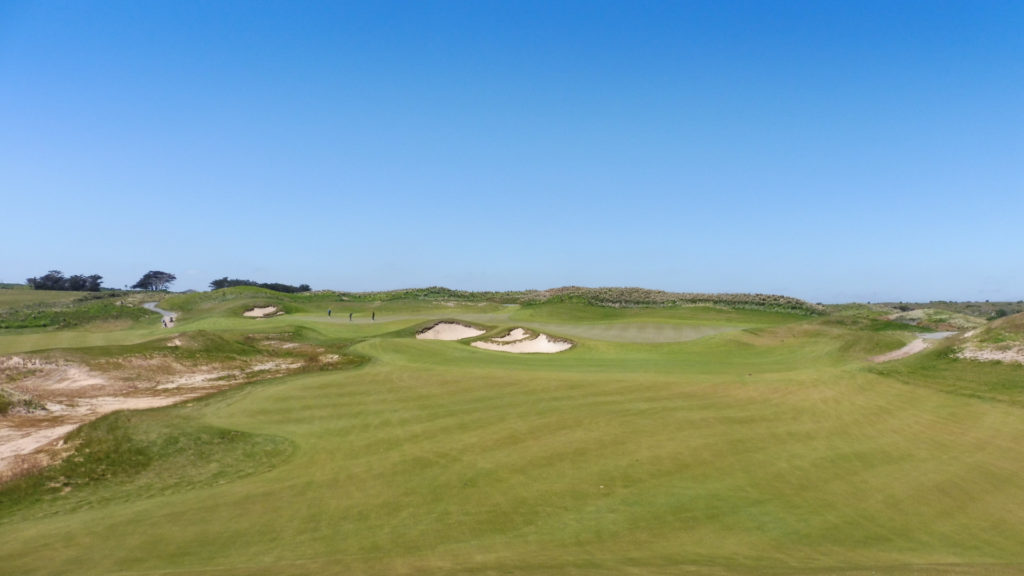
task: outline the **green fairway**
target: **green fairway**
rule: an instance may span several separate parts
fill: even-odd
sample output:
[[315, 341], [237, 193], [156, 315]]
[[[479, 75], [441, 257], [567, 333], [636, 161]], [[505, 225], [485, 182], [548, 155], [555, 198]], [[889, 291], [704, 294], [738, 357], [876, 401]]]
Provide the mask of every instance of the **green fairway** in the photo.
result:
[[[370, 360], [356, 368], [300, 374], [248, 385], [168, 408], [108, 416], [75, 433], [80, 452], [56, 467], [0, 490], [0, 574], [186, 574], [190, 575], [411, 574], [1009, 574], [1024, 572], [1024, 404], [1024, 367], [954, 360], [942, 347], [887, 365], [871, 365], [867, 357], [901, 347], [912, 334], [874, 321], [703, 306], [612, 308], [578, 303], [520, 304], [413, 300], [351, 302], [331, 296], [284, 296], [253, 289], [169, 297], [160, 306], [182, 313], [177, 331], [296, 333], [306, 342], [351, 344], [350, 353]], [[518, 355], [478, 350], [463, 342], [417, 341], [415, 330], [439, 319], [458, 320], [495, 331], [524, 325], [572, 339], [576, 347], [559, 354]], [[12, 330], [0, 335], [0, 353], [135, 343], [166, 335], [156, 323], [119, 329], [86, 327], [57, 331]], [[240, 316], [245, 308], [277, 304], [287, 313], [261, 321]]]

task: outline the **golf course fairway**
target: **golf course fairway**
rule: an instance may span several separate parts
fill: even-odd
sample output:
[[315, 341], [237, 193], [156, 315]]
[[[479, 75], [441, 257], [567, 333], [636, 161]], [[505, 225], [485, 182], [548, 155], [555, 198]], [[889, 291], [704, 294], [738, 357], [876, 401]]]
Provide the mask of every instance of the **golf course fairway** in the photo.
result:
[[[224, 358], [259, 334], [333, 352], [340, 362], [255, 380], [158, 409], [111, 413], [72, 432], [64, 461], [0, 487], [0, 574], [154, 575], [565, 574], [889, 574], [995, 575], [1024, 573], [1024, 366], [957, 360], [944, 340], [909, 358], [876, 365], [868, 358], [904, 346], [914, 334], [870, 319], [712, 306], [610, 308], [578, 302], [514, 304], [486, 301], [358, 301], [233, 289], [163, 298], [160, 307], [180, 313], [177, 327], [164, 330], [156, 313], [146, 319], [58, 329], [9, 329], [0, 334], [0, 355], [76, 354], [85, 362], [137, 351], [170, 334], [216, 341]], [[492, 339], [519, 327], [572, 341], [572, 348], [555, 354], [511, 354], [471, 347], [469, 341], [420, 340], [415, 333], [444, 319], [479, 328]], [[282, 314], [258, 319], [243, 317], [245, 309], [276, 305]]]

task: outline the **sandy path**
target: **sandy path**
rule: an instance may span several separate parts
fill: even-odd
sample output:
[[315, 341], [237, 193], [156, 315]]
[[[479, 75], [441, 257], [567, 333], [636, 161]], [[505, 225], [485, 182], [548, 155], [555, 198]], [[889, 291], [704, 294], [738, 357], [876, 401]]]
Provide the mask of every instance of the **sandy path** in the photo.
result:
[[145, 308], [163, 315], [162, 320], [164, 327], [172, 327], [176, 319], [176, 313], [158, 308], [157, 306], [157, 302], [142, 303]]
[[918, 338], [900, 349], [884, 354], [872, 357], [871, 362], [880, 363], [904, 358], [920, 352], [928, 348], [928, 344], [926, 340], [922, 338]]

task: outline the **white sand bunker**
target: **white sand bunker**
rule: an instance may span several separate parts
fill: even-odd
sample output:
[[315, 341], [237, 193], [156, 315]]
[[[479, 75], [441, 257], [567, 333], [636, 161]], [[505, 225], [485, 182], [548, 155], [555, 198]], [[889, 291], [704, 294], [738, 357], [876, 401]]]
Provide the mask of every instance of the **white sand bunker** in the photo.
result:
[[270, 307], [254, 308], [250, 309], [243, 313], [243, 316], [248, 317], [262, 318], [272, 316], [278, 314], [278, 308], [271, 306]]
[[482, 335], [485, 331], [474, 327], [452, 322], [442, 322], [416, 334], [416, 339], [439, 340], [454, 341], [477, 336]]
[[569, 349], [573, 346], [572, 342], [564, 340], [551, 338], [545, 334], [539, 334], [536, 338], [528, 339], [520, 339], [510, 342], [504, 339], [511, 338], [511, 333], [500, 339], [493, 339], [488, 341], [472, 342], [472, 346], [483, 349], [513, 353], [558, 353]]

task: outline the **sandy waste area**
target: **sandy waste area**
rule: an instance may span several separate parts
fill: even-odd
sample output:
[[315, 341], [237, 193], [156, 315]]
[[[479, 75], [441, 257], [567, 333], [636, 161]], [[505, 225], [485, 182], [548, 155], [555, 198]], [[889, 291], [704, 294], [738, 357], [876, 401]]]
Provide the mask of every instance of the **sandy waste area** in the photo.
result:
[[[117, 410], [154, 408], [188, 400], [253, 379], [272, 377], [289, 372], [302, 364], [298, 359], [265, 359], [245, 364], [188, 366], [166, 357], [132, 356], [101, 361], [91, 367], [77, 362], [43, 356], [17, 355], [0, 357], [0, 384], [14, 403], [9, 412], [0, 416], [0, 483], [58, 460], [73, 448], [64, 445], [63, 438], [80, 425]], [[176, 338], [167, 345], [174, 346], [181, 343]]]
[[975, 344], [969, 344], [957, 352], [957, 357], [970, 360], [992, 362], [992, 361], [1016, 364], [1024, 364], [1024, 346], [1020, 345], [982, 347]]

